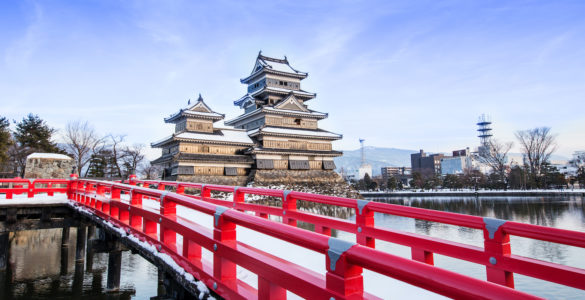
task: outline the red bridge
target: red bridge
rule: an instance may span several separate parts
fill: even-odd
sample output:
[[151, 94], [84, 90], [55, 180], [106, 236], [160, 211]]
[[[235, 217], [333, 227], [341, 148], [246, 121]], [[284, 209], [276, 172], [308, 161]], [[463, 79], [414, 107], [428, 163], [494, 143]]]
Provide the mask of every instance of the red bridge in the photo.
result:
[[[32, 181], [21, 179], [0, 179], [0, 193], [12, 200], [14, 194], [27, 194], [30, 199], [40, 193], [65, 193], [71, 205], [126, 232], [128, 238], [134, 238], [154, 246], [158, 252], [166, 254], [177, 264], [220, 297], [231, 299], [255, 299], [286, 298], [286, 290], [305, 298], [318, 299], [348, 299], [377, 298], [364, 291], [363, 269], [366, 269], [451, 298], [496, 299], [528, 299], [537, 297], [514, 289], [514, 273], [519, 274], [583, 290], [585, 286], [585, 270], [511, 254], [510, 235], [585, 248], [585, 233], [488, 218], [422, 209], [389, 204], [291, 191], [178, 182], [131, 180], [126, 183], [76, 179], [68, 180], [39, 179]], [[375, 226], [374, 213], [386, 214], [482, 230], [484, 237], [484, 247], [478, 247], [437, 238]], [[300, 266], [298, 262], [285, 260], [236, 239], [238, 226], [299, 246], [324, 256], [325, 275]], [[485, 266], [487, 282], [434, 266], [434, 253]], [[300, 201], [334, 206], [355, 210], [355, 222], [321, 215], [297, 209]], [[407, 259], [375, 249], [377, 240], [411, 247], [412, 259]], [[198, 219], [181, 217], [177, 212], [178, 206], [209, 216], [213, 221], [213, 229], [207, 228]], [[257, 289], [237, 278], [236, 269], [238, 265], [258, 275]], [[332, 229], [355, 234], [355, 243], [331, 237]], [[245, 201], [246, 197], [255, 195], [273, 199], [272, 205], [265, 205], [258, 201]], [[314, 224], [315, 232], [297, 227], [298, 222]], [[213, 254], [213, 262], [202, 258], [202, 247]], [[211, 197], [218, 192], [229, 193], [229, 198], [218, 199]], [[156, 207], [143, 205], [146, 200], [159, 202]]]

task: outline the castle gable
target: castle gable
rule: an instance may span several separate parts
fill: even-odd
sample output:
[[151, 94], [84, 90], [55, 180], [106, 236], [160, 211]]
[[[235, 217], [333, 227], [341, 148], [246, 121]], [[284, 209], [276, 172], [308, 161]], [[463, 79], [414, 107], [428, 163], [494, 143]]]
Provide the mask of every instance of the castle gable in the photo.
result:
[[290, 110], [308, 112], [308, 110], [304, 105], [299, 102], [293, 94], [290, 94], [290, 95], [276, 105], [275, 108], [280, 109]]

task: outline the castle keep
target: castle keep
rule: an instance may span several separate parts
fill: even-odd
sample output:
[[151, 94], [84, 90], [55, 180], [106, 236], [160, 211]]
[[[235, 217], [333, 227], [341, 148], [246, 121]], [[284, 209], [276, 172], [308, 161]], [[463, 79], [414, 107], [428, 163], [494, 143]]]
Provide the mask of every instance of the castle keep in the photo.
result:
[[335, 170], [334, 157], [341, 156], [341, 152], [332, 150], [332, 142], [343, 137], [339, 134], [333, 133], [319, 128], [318, 122], [328, 117], [327, 113], [319, 112], [309, 109], [307, 103], [315, 98], [317, 94], [301, 90], [301, 81], [309, 75], [292, 67], [286, 58], [278, 59], [265, 56], [260, 53], [257, 58], [251, 74], [239, 81], [247, 86], [247, 93], [233, 103], [243, 110], [243, 114], [226, 122], [224, 126], [217, 126], [218, 122], [224, 119], [224, 115], [212, 111], [200, 97], [195, 105], [181, 110], [165, 119], [165, 122], [175, 124], [175, 134], [151, 145], [162, 149], [162, 156], [151, 163], [164, 166], [164, 179], [173, 180], [242, 185], [252, 181], [259, 185], [321, 183], [343, 182]]

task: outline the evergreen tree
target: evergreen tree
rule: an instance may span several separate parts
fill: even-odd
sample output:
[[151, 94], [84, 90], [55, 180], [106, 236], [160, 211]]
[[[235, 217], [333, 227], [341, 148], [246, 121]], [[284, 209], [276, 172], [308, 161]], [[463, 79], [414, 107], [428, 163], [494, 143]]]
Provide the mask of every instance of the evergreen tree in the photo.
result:
[[31, 113], [16, 125], [16, 129], [14, 136], [16, 140], [20, 145], [22, 147], [29, 150], [30, 152], [39, 151], [51, 153], [63, 153], [51, 139], [56, 130], [48, 126], [45, 121], [38, 116]]
[[107, 160], [105, 156], [100, 153], [96, 154], [93, 154], [90, 159], [88, 169], [86, 173], [86, 177], [99, 178], [103, 178], [105, 177], [105, 173], [107, 166]]
[[387, 183], [387, 188], [391, 190], [395, 190], [398, 186], [398, 182], [396, 178], [393, 176], [392, 176], [388, 178]]
[[4, 117], [0, 117], [0, 164], [5, 164], [8, 160], [9, 156], [8, 155], [8, 149], [11, 144], [12, 144], [12, 140], [10, 131], [9, 126], [9, 121]]

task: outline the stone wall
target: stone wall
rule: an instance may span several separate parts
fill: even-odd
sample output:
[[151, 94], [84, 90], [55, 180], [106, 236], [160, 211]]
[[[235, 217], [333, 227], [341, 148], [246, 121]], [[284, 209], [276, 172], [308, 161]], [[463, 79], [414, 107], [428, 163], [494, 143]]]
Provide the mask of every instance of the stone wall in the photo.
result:
[[286, 189], [304, 192], [326, 195], [357, 199], [361, 197], [358, 192], [342, 179], [339, 174], [332, 170], [256, 170], [253, 179], [253, 187], [262, 187], [278, 189]]
[[224, 185], [235, 186], [244, 186], [247, 184], [247, 180], [248, 176], [232, 176], [210, 175], [179, 175], [174, 180], [178, 181], [199, 183], [210, 184]]
[[27, 157], [24, 178], [41, 178], [68, 179], [73, 169], [74, 163], [70, 157], [63, 155], [39, 153], [33, 153]]

